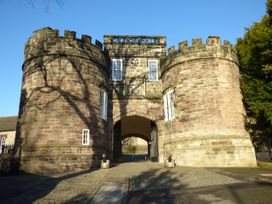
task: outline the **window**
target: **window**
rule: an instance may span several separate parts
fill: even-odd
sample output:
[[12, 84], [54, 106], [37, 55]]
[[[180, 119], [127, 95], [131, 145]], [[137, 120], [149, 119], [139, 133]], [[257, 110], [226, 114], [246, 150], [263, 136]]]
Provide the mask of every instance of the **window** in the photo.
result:
[[121, 81], [122, 81], [122, 74], [123, 66], [122, 59], [112, 59], [112, 80]]
[[0, 152], [1, 154], [3, 150], [3, 146], [5, 145], [5, 137], [1, 135], [0, 136]]
[[108, 97], [107, 93], [104, 89], [100, 89], [100, 117], [104, 119], [105, 120], [107, 120], [107, 111]]
[[174, 99], [173, 90], [169, 90], [168, 92], [167, 90], [164, 96], [164, 107], [165, 117], [165, 121], [167, 121], [175, 118], [174, 107]]
[[156, 60], [148, 60], [149, 76], [148, 76], [150, 81], [154, 81], [158, 80], [158, 61]]
[[82, 145], [89, 145], [89, 129], [83, 129], [82, 132]]

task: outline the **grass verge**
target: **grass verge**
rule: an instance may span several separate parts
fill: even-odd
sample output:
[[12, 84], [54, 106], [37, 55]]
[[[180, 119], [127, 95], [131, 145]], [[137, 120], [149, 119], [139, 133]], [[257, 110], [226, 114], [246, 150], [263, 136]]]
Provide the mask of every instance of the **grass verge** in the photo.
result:
[[266, 168], [271, 168], [272, 170], [272, 163], [270, 162], [259, 162], [258, 160], [257, 164], [259, 167]]

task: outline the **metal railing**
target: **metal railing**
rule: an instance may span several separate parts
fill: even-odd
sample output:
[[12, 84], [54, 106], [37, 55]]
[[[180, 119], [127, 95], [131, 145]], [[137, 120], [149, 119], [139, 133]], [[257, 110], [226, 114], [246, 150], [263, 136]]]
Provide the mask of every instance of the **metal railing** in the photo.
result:
[[18, 159], [14, 158], [13, 151], [14, 153], [14, 146], [12, 145], [2, 145], [0, 149], [0, 174], [5, 174], [14, 173], [18, 171]]
[[12, 145], [2, 145], [0, 148], [0, 155], [8, 154], [12, 153], [12, 152], [14, 148], [14, 146]]
[[256, 157], [257, 161], [266, 162], [272, 162], [272, 157], [269, 151], [259, 151], [261, 152], [256, 152]]

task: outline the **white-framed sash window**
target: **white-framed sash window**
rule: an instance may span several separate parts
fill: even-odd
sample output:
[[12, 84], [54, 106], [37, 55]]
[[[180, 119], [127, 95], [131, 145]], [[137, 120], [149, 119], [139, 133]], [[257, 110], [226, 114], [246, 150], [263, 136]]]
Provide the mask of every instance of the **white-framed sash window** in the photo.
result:
[[108, 100], [108, 96], [107, 92], [103, 89], [101, 87], [100, 92], [100, 117], [104, 119], [105, 120], [107, 120], [107, 112]]
[[148, 60], [148, 65], [149, 73], [148, 75], [149, 81], [157, 81], [158, 79], [158, 60], [155, 60], [151, 59], [153, 60]]
[[171, 88], [171, 90], [166, 91], [164, 95], [164, 105], [165, 121], [167, 121], [175, 118], [174, 101], [174, 92]]
[[122, 81], [123, 67], [123, 60], [121, 59], [112, 59], [112, 80], [117, 81]]
[[89, 141], [90, 139], [89, 136], [90, 138], [89, 133], [89, 129], [82, 129], [82, 145], [89, 145]]

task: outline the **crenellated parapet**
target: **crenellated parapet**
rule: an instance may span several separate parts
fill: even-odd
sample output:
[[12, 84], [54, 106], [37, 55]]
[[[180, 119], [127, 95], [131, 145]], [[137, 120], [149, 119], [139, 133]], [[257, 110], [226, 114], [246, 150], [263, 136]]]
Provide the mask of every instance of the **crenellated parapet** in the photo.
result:
[[45, 27], [34, 32], [27, 42], [25, 46], [25, 62], [33, 58], [46, 55], [47, 56], [54, 55], [79, 57], [84, 59], [93, 61], [97, 64], [104, 68], [108, 67], [107, 52], [103, 50], [103, 44], [97, 40], [93, 44], [91, 36], [86, 35], [82, 35], [80, 39], [76, 37], [76, 32], [67, 30], [66, 29], [64, 33], [64, 37], [59, 35], [59, 30], [55, 29], [51, 29], [50, 27]]
[[196, 38], [192, 39], [192, 45], [188, 47], [188, 41], [184, 41], [179, 43], [178, 46], [178, 50], [175, 50], [175, 46], [170, 47], [168, 50], [168, 56], [161, 60], [161, 64], [162, 72], [163, 72], [168, 69], [177, 64], [186, 62], [191, 61], [204, 59], [219, 58], [234, 62], [234, 63], [238, 64], [238, 59], [236, 51], [234, 46], [228, 41], [224, 40], [224, 42], [222, 45], [220, 37], [214, 36], [209, 36], [206, 40], [206, 44], [202, 43], [202, 38]]

